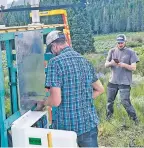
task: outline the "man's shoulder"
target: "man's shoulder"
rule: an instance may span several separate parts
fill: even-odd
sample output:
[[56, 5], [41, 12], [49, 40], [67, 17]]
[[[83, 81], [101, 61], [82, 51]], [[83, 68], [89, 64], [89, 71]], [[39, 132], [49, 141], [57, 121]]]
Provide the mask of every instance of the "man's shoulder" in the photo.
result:
[[62, 59], [66, 57], [66, 54], [64, 53], [62, 54], [60, 54], [56, 56], [49, 60], [52, 62], [57, 62]]
[[64, 53], [60, 54], [59, 55], [52, 58], [52, 60], [51, 58], [49, 62], [55, 64], [59, 63], [60, 62], [66, 62], [64, 61], [68, 59], [66, 58], [72, 58], [77, 56], [81, 56], [82, 57], [79, 53], [73, 50], [69, 51], [68, 51]]
[[117, 48], [112, 48], [108, 51], [111, 53], [113, 53], [116, 49]]
[[135, 51], [133, 49], [129, 47], [125, 47], [125, 50], [131, 51]]
[[134, 50], [128, 47], [125, 47], [125, 50], [129, 53], [127, 54], [131, 54], [135, 52]]
[[[128, 47], [123, 48], [125, 49], [125, 51], [129, 52], [127, 53], [131, 53], [136, 52], [134, 50]], [[109, 52], [116, 52], [118, 48], [115, 47], [115, 48], [110, 49]]]
[[59, 59], [58, 56], [54, 56], [56, 57], [51, 58], [48, 63], [49, 65], [52, 64], [54, 65], [58, 63]]

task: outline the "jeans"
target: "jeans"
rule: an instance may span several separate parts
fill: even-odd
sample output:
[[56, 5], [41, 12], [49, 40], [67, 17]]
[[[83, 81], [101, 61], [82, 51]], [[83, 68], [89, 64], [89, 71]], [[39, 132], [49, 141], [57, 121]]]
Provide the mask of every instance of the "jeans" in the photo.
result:
[[77, 142], [79, 147], [98, 147], [97, 137], [98, 135], [98, 130], [96, 126], [95, 128], [94, 128], [90, 131], [83, 134], [77, 137]]
[[121, 100], [121, 104], [123, 105], [127, 112], [130, 117], [134, 120], [138, 119], [137, 118], [135, 110], [131, 103], [130, 98], [130, 85], [119, 85], [110, 83], [108, 84], [107, 93], [107, 98], [108, 96], [107, 103], [107, 117], [112, 115], [114, 111], [113, 108], [114, 101], [118, 92], [119, 89], [119, 91]]

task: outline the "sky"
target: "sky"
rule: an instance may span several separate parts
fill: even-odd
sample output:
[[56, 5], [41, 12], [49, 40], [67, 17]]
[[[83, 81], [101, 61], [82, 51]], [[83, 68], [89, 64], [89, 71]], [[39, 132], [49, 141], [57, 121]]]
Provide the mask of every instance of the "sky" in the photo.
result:
[[[11, 3], [13, 0], [8, 0], [7, 1], [7, 3]], [[16, 0], [14, 0], [14, 1], [18, 1]]]

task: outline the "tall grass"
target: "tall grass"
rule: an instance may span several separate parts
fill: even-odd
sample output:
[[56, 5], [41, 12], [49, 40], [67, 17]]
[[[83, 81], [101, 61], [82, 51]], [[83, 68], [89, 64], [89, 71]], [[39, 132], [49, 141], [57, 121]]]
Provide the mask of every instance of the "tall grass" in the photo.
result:
[[132, 87], [131, 92], [131, 101], [137, 113], [138, 119], [139, 117], [140, 122], [138, 126], [136, 126], [132, 120], [130, 120], [124, 108], [120, 102], [119, 94], [117, 97], [115, 101], [114, 108], [114, 113], [113, 117], [110, 121], [106, 121], [106, 114], [107, 90], [108, 76], [106, 76], [107, 81], [106, 79], [103, 83], [105, 88], [105, 93], [100, 96], [94, 100], [94, 103], [96, 107], [98, 115], [100, 119], [99, 130], [99, 142], [100, 146], [113, 147], [127, 147], [132, 146], [137, 147], [144, 146], [144, 134], [143, 136], [144, 130], [144, 83], [139, 85], [140, 84], [134, 84], [136, 85]]

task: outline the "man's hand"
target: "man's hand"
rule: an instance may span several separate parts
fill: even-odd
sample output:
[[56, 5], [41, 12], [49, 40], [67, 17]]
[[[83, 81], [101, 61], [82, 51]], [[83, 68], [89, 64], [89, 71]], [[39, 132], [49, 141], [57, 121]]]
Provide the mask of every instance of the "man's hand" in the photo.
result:
[[117, 66], [118, 65], [112, 58], [111, 63], [112, 66]]
[[117, 66], [124, 68], [126, 67], [126, 64], [121, 62], [117, 64], [119, 65]]
[[43, 111], [44, 110], [46, 106], [45, 105], [45, 100], [40, 100], [42, 101], [37, 101], [37, 105], [35, 109], [33, 110], [38, 111]]
[[94, 99], [100, 95], [104, 92], [104, 88], [101, 82], [99, 81], [101, 80], [98, 80], [92, 84], [93, 88], [93, 99]]
[[106, 61], [105, 66], [106, 67], [117, 66], [118, 65], [113, 59], [109, 62], [110, 61]]

